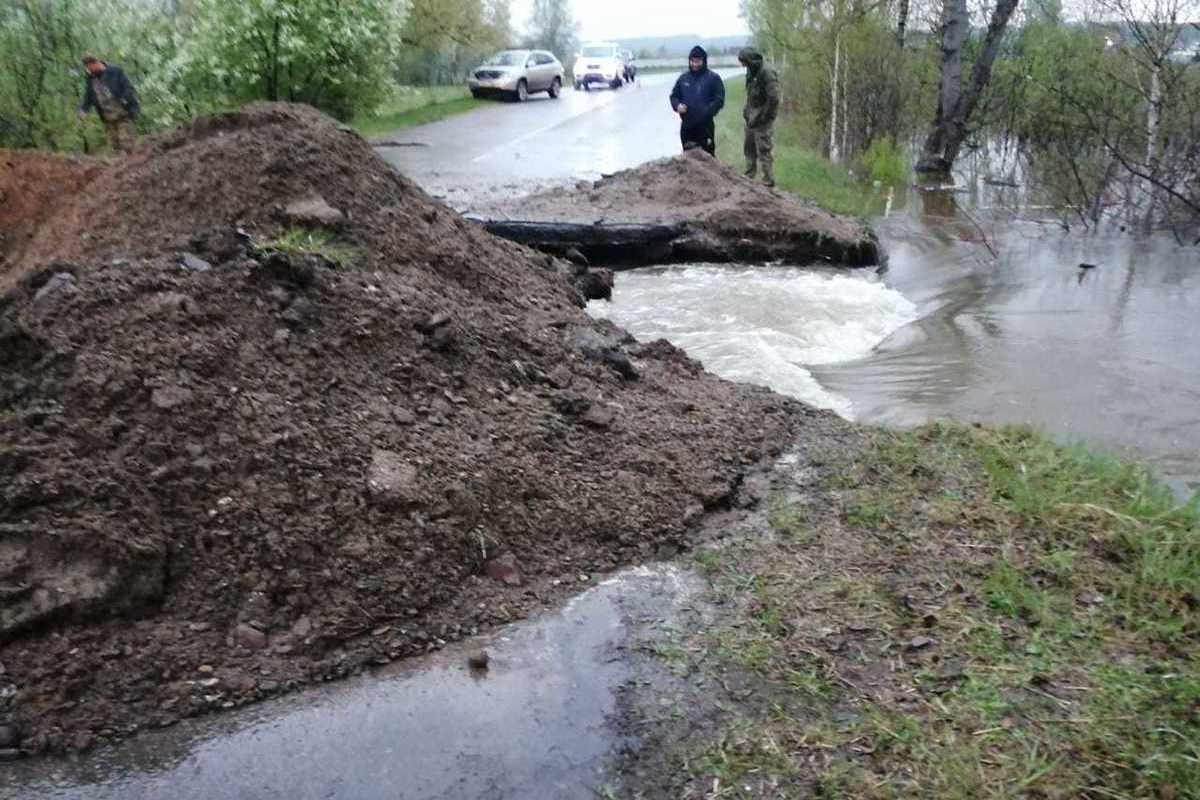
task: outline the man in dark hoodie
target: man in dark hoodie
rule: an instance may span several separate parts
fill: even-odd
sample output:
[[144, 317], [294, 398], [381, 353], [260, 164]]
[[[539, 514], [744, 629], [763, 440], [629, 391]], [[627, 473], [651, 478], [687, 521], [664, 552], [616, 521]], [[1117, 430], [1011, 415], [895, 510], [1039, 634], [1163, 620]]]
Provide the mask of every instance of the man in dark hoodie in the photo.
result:
[[133, 144], [132, 124], [141, 111], [136, 91], [122, 70], [117, 66], [108, 64], [93, 55], [86, 55], [82, 60], [87, 75], [84, 95], [77, 115], [81, 122], [94, 107], [103, 123], [112, 149], [117, 152], [127, 151]]
[[739, 52], [738, 61], [747, 68], [745, 105], [744, 109], [745, 129], [744, 153], [746, 160], [746, 175], [753, 179], [757, 172], [757, 167], [761, 165], [764, 185], [774, 186], [773, 169], [773, 127], [778, 111], [780, 100], [780, 91], [777, 73], [771, 65], [764, 63], [763, 55], [753, 48], [744, 48]]
[[670, 96], [671, 107], [681, 117], [681, 139], [684, 151], [699, 147], [715, 157], [715, 116], [722, 109], [725, 99], [725, 91], [723, 82], [719, 75], [707, 68], [707, 52], [700, 46], [695, 46], [689, 54], [689, 70], [679, 77]]

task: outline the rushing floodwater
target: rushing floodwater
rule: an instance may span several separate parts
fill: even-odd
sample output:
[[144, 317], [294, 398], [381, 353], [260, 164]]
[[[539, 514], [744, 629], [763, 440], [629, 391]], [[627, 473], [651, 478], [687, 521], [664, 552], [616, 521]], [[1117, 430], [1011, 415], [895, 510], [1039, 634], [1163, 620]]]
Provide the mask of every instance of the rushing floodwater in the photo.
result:
[[[957, 217], [944, 198], [916, 196], [911, 212], [877, 222], [891, 259], [882, 278], [869, 271], [835, 273], [769, 266], [736, 268], [708, 266], [640, 270], [618, 274], [613, 302], [588, 307], [644, 338], [665, 336], [726, 378], [763, 384], [859, 421], [909, 425], [936, 418], [1029, 423], [1067, 442], [1084, 442], [1147, 461], [1182, 493], [1200, 488], [1200, 248], [1180, 245], [1168, 237], [1147, 239], [1067, 233], [1059, 226], [976, 211], [975, 220]], [[985, 233], [997, 258], [979, 241]]]
[[597, 316], [607, 316], [645, 340], [665, 337], [704, 363], [709, 370], [732, 380], [760, 384], [849, 416], [852, 405], [844, 396], [828, 391], [812, 377], [809, 367], [861, 358], [898, 329], [917, 318], [917, 307], [900, 293], [865, 278], [784, 267], [762, 268], [699, 265], [629, 271], [618, 276], [618, 289], [611, 304], [592, 303], [588, 309]]

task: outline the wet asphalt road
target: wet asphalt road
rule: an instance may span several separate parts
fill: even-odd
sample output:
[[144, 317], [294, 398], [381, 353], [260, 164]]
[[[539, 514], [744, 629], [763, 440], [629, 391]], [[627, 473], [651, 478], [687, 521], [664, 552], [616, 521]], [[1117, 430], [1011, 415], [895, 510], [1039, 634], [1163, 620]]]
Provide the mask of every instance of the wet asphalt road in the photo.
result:
[[[78, 761], [41, 760], [0, 766], [0, 797], [4, 800], [468, 800], [592, 800], [616, 781], [612, 773], [624, 736], [617, 691], [630, 680], [653, 686], [672, 681], [661, 661], [642, 652], [654, 629], [686, 624], [695, 616], [700, 578], [665, 565], [618, 573], [559, 609], [430, 655], [385, 667], [374, 674], [300, 692], [239, 711], [184, 722], [87, 755]], [[482, 647], [491, 657], [487, 671], [472, 670], [466, 661]]]
[[[405, 145], [379, 148], [378, 152], [397, 169], [459, 209], [491, 196], [502, 197], [557, 182], [588, 179], [680, 152], [678, 117], [671, 110], [668, 99], [676, 74], [651, 74], [619, 89], [564, 90], [556, 100], [539, 93], [523, 104], [498, 101], [472, 112], [379, 138]], [[742, 70], [717, 70], [725, 78], [741, 74]], [[725, 108], [722, 114], [739, 113], [738, 109]]]

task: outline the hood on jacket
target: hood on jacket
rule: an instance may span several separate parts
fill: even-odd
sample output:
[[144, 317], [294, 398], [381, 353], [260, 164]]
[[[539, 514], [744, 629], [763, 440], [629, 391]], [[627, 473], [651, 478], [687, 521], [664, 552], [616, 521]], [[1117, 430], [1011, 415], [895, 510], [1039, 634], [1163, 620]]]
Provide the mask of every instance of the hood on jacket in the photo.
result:
[[751, 71], [756, 71], [762, 66], [764, 59], [762, 54], [756, 49], [752, 47], [747, 47], [740, 50], [738, 56], [739, 62], [744, 65]]
[[698, 45], [693, 47], [689, 53], [689, 61], [693, 58], [698, 58], [702, 59], [701, 71], [708, 69], [708, 55], [704, 48]]

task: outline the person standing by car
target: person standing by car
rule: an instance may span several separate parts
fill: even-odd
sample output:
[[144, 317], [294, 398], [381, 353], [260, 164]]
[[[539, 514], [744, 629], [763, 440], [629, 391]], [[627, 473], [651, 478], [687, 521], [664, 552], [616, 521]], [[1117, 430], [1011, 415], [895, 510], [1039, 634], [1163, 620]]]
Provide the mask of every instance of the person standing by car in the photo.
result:
[[685, 151], [699, 147], [715, 157], [715, 117], [724, 106], [725, 96], [724, 84], [719, 75], [708, 69], [706, 50], [696, 45], [689, 54], [689, 69], [678, 78], [670, 97], [671, 107], [681, 118], [681, 142]]
[[764, 61], [762, 54], [755, 49], [748, 47], [739, 51], [738, 60], [747, 69], [745, 106], [744, 110], [745, 130], [744, 151], [747, 177], [754, 179], [761, 163], [763, 182], [768, 187], [774, 187], [773, 166], [773, 126], [777, 116], [780, 99], [779, 81], [775, 69]]
[[125, 152], [132, 146], [134, 138], [132, 124], [141, 111], [136, 91], [123, 71], [118, 66], [107, 64], [91, 54], [83, 56], [82, 62], [87, 73], [84, 95], [78, 113], [78, 119], [82, 122], [94, 107], [104, 124], [109, 143], [115, 152]]

